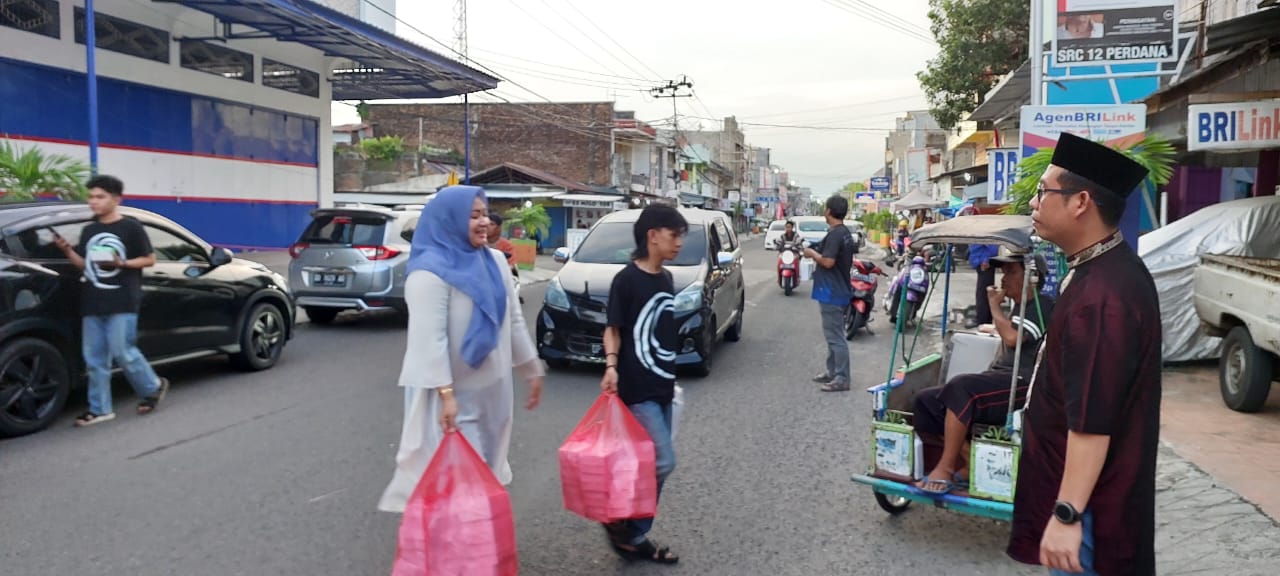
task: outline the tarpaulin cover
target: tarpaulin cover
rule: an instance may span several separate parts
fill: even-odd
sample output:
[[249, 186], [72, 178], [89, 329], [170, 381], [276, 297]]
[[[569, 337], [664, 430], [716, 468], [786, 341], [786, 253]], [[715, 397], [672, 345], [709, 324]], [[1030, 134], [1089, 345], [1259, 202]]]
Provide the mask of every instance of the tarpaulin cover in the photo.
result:
[[493, 474], [490, 468], [460, 433], [455, 431], [446, 434], [409, 500], [400, 527], [393, 576], [515, 576], [518, 570], [515, 531], [509, 495]]
[[1193, 300], [1194, 272], [1203, 254], [1280, 258], [1280, 197], [1265, 196], [1227, 202], [1207, 207], [1166, 226], [1143, 235], [1139, 240], [1139, 253], [1154, 278], [1159, 294], [1163, 328], [1163, 358], [1167, 363], [1215, 358], [1219, 356], [1220, 339], [1203, 333]]
[[647, 432], [632, 415], [617, 395], [604, 393], [599, 397], [559, 449], [561, 481], [565, 508], [590, 520], [606, 523], [624, 519], [653, 517], [656, 513], [657, 495], [657, 479], [654, 446]]
[[945, 201], [940, 201], [936, 200], [926, 192], [917, 188], [892, 203], [892, 207], [893, 211], [906, 210], [931, 209], [945, 207], [948, 203]]

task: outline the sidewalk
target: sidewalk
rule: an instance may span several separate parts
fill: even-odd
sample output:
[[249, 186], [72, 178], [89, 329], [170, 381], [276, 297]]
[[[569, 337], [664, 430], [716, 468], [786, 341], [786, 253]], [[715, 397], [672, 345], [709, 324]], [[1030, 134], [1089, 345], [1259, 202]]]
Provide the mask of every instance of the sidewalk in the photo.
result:
[[[1239, 414], [1226, 409], [1219, 395], [1216, 363], [1209, 365], [1169, 367], [1164, 370], [1160, 449], [1157, 467], [1156, 549], [1160, 575], [1194, 574], [1275, 575], [1280, 559], [1280, 492], [1280, 386], [1273, 392], [1268, 409], [1258, 414]], [[939, 334], [942, 310], [941, 287], [930, 301], [916, 358], [943, 348]], [[952, 275], [950, 308], [963, 308], [973, 303], [977, 275], [963, 267]], [[948, 330], [964, 328], [949, 322]]]

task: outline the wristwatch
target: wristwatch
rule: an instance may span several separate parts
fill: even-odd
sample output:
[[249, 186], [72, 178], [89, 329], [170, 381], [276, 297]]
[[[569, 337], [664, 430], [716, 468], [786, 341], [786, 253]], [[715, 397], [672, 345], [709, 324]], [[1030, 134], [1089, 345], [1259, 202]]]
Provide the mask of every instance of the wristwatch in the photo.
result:
[[1055, 518], [1064, 525], [1071, 525], [1080, 521], [1081, 515], [1070, 502], [1059, 500], [1055, 502], [1053, 513]]

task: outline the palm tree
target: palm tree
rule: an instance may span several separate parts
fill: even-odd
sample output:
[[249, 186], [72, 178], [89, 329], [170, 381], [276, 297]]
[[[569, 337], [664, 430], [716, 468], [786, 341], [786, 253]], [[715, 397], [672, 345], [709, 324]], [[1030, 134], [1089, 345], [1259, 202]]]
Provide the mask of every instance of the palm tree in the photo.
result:
[[83, 183], [90, 174], [89, 167], [80, 161], [65, 155], [49, 154], [37, 147], [32, 147], [22, 150], [8, 141], [0, 139], [0, 191], [4, 195], [0, 201], [11, 202], [31, 201], [43, 194], [52, 194], [63, 200], [84, 200], [88, 195]]
[[[1172, 168], [1176, 152], [1172, 144], [1168, 141], [1157, 136], [1147, 135], [1141, 140], [1119, 151], [1148, 169], [1149, 174], [1143, 185], [1143, 193], [1148, 193], [1168, 183], [1173, 173]], [[1007, 214], [1030, 214], [1030, 201], [1036, 194], [1038, 183], [1051, 162], [1054, 148], [1045, 148], [1023, 159], [1018, 165], [1019, 179], [1010, 187], [1010, 202], [1004, 206], [1003, 212]]]

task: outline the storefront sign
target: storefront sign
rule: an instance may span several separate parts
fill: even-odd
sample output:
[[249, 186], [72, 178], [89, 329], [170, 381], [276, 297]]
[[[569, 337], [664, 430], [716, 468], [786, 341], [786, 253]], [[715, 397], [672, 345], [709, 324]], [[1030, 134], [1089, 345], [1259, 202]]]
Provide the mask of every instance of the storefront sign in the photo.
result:
[[627, 210], [629, 207], [628, 203], [624, 201], [616, 201], [612, 203], [612, 210], [617, 211]]
[[1187, 128], [1188, 150], [1240, 150], [1280, 148], [1280, 99], [1236, 103], [1189, 105], [1189, 116]]
[[876, 192], [856, 192], [855, 195], [855, 202], [872, 202], [876, 201]]
[[891, 183], [889, 177], [874, 177], [870, 179], [870, 190], [874, 192], [887, 193], [890, 189]]
[[1146, 105], [1071, 105], [1049, 106], [1023, 106], [1021, 112], [1021, 157], [1026, 158], [1041, 149], [1054, 147], [1060, 134], [1066, 132], [1113, 146], [1141, 138], [1146, 128]]
[[562, 205], [567, 208], [612, 208], [614, 203], [613, 199], [605, 200], [568, 199], [562, 199]]
[[1053, 37], [1053, 61], [1055, 66], [1098, 65], [1129, 63], [1171, 62], [1178, 60], [1176, 0], [1057, 0], [1056, 32]]
[[988, 165], [988, 174], [986, 200], [988, 204], [1006, 204], [1009, 200], [1009, 191], [1018, 178], [1017, 167], [1019, 160], [1019, 151], [1014, 148], [987, 149]]

